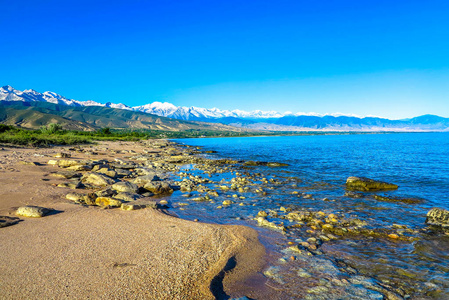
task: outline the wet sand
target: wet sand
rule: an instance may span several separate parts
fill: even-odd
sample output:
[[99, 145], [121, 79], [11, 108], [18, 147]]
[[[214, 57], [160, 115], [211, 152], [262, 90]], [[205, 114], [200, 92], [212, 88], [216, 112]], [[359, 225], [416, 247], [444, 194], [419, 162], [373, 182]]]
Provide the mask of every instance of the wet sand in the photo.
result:
[[[242, 286], [242, 282], [261, 271], [265, 249], [259, 242], [256, 231], [245, 226], [227, 226], [187, 221], [165, 214], [157, 209], [146, 209], [131, 211], [123, 211], [119, 209], [102, 209], [98, 207], [85, 207], [71, 203], [63, 197], [74, 190], [55, 186], [61, 179], [49, 175], [56, 168], [45, 163], [62, 148], [33, 149], [4, 147], [0, 154], [0, 216], [14, 216], [15, 207], [26, 205], [36, 205], [54, 209], [55, 213], [41, 218], [23, 218], [18, 224], [0, 229], [0, 293], [2, 299], [58, 299], [65, 298], [116, 299], [130, 298], [137, 299], [212, 299], [228, 295], [237, 297], [248, 291], [248, 286]], [[94, 148], [105, 147], [112, 149], [133, 149], [137, 154], [144, 149], [135, 143], [118, 143], [106, 142]], [[111, 153], [100, 153], [94, 157], [81, 153], [75, 153], [71, 159], [111, 159]], [[22, 165], [23, 161], [33, 161], [42, 165]]]

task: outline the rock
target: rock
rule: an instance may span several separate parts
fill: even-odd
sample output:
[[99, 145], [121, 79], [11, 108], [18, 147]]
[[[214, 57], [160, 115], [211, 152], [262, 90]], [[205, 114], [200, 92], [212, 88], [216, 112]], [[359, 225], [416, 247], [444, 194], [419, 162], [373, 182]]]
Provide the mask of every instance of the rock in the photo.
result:
[[123, 210], [129, 211], [131, 210], [135, 210], [142, 209], [146, 208], [146, 205], [133, 204], [129, 203], [122, 203], [120, 208]]
[[90, 193], [88, 194], [83, 197], [84, 203], [85, 204], [87, 205], [92, 206], [96, 205], [96, 201], [97, 195], [96, 197], [95, 193]]
[[266, 217], [269, 215], [264, 211], [259, 211], [257, 215], [259, 217]]
[[77, 193], [70, 193], [65, 196], [65, 197], [68, 201], [69, 200], [79, 203], [84, 202], [84, 200], [85, 194]]
[[329, 231], [333, 229], [334, 228], [333, 225], [329, 224], [324, 224], [323, 226], [322, 224], [322, 229], [325, 230]]
[[449, 230], [449, 211], [444, 209], [436, 208], [432, 208], [427, 214], [426, 223], [430, 225], [439, 226], [446, 230]]
[[118, 175], [117, 174], [116, 171], [109, 168], [102, 168], [98, 170], [95, 172], [102, 174], [103, 174], [109, 177], [114, 178]]
[[55, 154], [54, 157], [57, 158], [70, 158], [71, 156], [71, 154], [67, 153], [62, 152]]
[[52, 165], [58, 165], [58, 160], [49, 160], [47, 163], [47, 164]]
[[133, 193], [137, 193], [138, 189], [139, 189], [137, 185], [133, 183], [124, 181], [120, 182], [118, 182], [112, 185], [112, 188], [117, 191], [120, 192]]
[[289, 166], [289, 165], [285, 163], [271, 162], [267, 162], [251, 161], [247, 161], [243, 163], [245, 164], [243, 165], [248, 166], [261, 166], [276, 167]]
[[101, 169], [104, 168], [109, 169], [109, 165], [107, 164], [103, 161], [99, 161], [98, 163], [93, 166], [92, 171], [92, 172], [96, 172]]
[[66, 199], [73, 201], [76, 203], [90, 205], [96, 205], [95, 200], [98, 197], [93, 193], [86, 194], [76, 193], [70, 193], [66, 195]]
[[68, 179], [74, 178], [78, 178], [82, 176], [82, 174], [75, 171], [66, 170], [62, 170], [55, 173], [52, 173], [51, 176], [60, 177]]
[[16, 217], [2, 216], [0, 216], [0, 228], [10, 226], [18, 223], [19, 221], [20, 223], [20, 219]]
[[157, 208], [157, 204], [156, 201], [151, 200], [143, 198], [142, 199], [129, 203], [124, 203], [121, 205], [121, 209], [124, 210], [134, 210], [148, 208]]
[[140, 176], [134, 179], [133, 182], [133, 183], [138, 184], [142, 184], [144, 185], [150, 182], [156, 181], [160, 181], [161, 179], [158, 175], [154, 174], [147, 174], [149, 175]]
[[372, 179], [361, 177], [348, 177], [346, 183], [346, 187], [351, 190], [364, 191], [371, 191], [388, 190], [397, 189], [398, 187], [397, 185], [389, 183], [382, 182], [380, 181], [376, 181]]
[[17, 209], [16, 214], [20, 216], [37, 218], [39, 217], [43, 217], [51, 211], [51, 209], [43, 208], [45, 207], [31, 206], [22, 206]]
[[73, 160], [59, 160], [57, 164], [59, 164], [57, 165], [64, 168], [76, 165], [79, 165], [80, 163], [79, 161]]
[[58, 184], [57, 186], [60, 187], [74, 189], [78, 189], [84, 186], [83, 185], [80, 181], [74, 181], [72, 182], [66, 182]]
[[225, 200], [221, 203], [224, 205], [231, 205], [233, 202], [230, 200]]
[[94, 173], [86, 173], [82, 178], [82, 182], [85, 183], [91, 184], [97, 186], [105, 186], [114, 184], [116, 182], [114, 179], [102, 174]]
[[116, 169], [115, 170], [118, 177], [123, 177], [130, 176], [131, 174], [131, 172], [125, 169], [118, 168]]
[[284, 231], [285, 229], [285, 227], [281, 224], [276, 224], [267, 220], [263, 217], [257, 217], [256, 219], [258, 223], [259, 226], [262, 226], [277, 230], [281, 230]]
[[146, 184], [144, 186], [145, 189], [155, 194], [166, 194], [174, 192], [170, 185], [166, 182], [154, 181], [156, 182], [149, 182]]
[[116, 195], [117, 193], [117, 191], [112, 189], [113, 188], [109, 187], [108, 188], [94, 192], [97, 197], [112, 197]]
[[269, 167], [278, 167], [289, 166], [288, 164], [284, 163], [272, 162], [268, 162], [267, 165]]
[[127, 201], [129, 202], [137, 200], [141, 198], [142, 198], [142, 196], [138, 194], [125, 192], [121, 192], [112, 197], [115, 199], [118, 199], [123, 201]]
[[374, 195], [374, 198], [379, 201], [392, 202], [400, 202], [409, 204], [413, 204], [422, 203], [423, 201], [422, 199], [414, 198], [409, 198], [395, 197], [391, 197], [376, 195]]
[[97, 197], [95, 201], [96, 205], [104, 207], [108, 206], [111, 207], [121, 207], [122, 203], [122, 201], [120, 200], [108, 197]]
[[66, 168], [66, 170], [77, 171], [88, 171], [92, 170], [92, 166], [90, 165], [83, 165], [79, 164], [81, 165], [77, 165], [71, 166]]
[[392, 233], [387, 235], [389, 236], [388, 237], [392, 239], [397, 239], [400, 237], [396, 234]]

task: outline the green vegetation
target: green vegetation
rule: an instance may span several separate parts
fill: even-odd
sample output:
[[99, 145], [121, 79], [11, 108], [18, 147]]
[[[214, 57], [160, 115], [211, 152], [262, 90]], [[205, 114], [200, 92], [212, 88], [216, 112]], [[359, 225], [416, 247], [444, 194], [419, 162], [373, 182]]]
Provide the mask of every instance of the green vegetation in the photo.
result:
[[113, 129], [108, 127], [100, 129], [96, 131], [86, 131], [64, 130], [59, 124], [51, 123], [36, 130], [25, 129], [8, 125], [0, 124], [0, 143], [29, 146], [40, 146], [63, 145], [83, 144], [90, 143], [101, 140], [116, 140], [135, 141], [143, 139], [164, 138], [187, 138], [210, 137], [222, 137], [249, 136], [249, 133], [195, 129], [180, 131], [147, 130]]

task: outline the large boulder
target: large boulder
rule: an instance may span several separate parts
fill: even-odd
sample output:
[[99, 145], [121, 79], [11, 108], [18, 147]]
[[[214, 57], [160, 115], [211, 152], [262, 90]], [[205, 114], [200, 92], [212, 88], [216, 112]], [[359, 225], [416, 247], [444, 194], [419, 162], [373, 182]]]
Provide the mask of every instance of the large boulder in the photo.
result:
[[430, 225], [439, 226], [446, 230], [449, 230], [449, 211], [444, 209], [436, 208], [432, 208], [427, 214], [426, 223]]
[[108, 176], [102, 174], [94, 173], [86, 173], [82, 178], [82, 182], [97, 186], [105, 186], [114, 184], [116, 181], [112, 178]]
[[393, 190], [398, 188], [398, 185], [379, 181], [363, 177], [354, 177], [352, 176], [347, 178], [346, 185], [347, 189], [351, 190], [364, 191], [372, 191], [389, 190]]

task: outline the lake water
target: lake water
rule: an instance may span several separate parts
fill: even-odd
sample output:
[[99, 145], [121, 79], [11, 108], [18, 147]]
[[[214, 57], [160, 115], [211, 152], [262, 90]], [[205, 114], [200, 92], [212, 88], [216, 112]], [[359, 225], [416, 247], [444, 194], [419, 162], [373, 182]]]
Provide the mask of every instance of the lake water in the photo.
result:
[[[200, 218], [206, 221], [221, 223], [237, 223], [257, 227], [253, 219], [260, 210], [277, 210], [281, 207], [319, 212], [339, 214], [365, 221], [365, 228], [376, 230], [391, 230], [410, 239], [403, 242], [371, 237], [343, 238], [322, 245], [323, 255], [334, 261], [345, 260], [360, 274], [373, 279], [405, 298], [426, 297], [437, 299], [449, 299], [449, 237], [441, 233], [428, 230], [425, 221], [427, 211], [434, 207], [449, 209], [449, 133], [400, 133], [396, 134], [359, 134], [229, 138], [177, 139], [178, 143], [200, 147], [218, 152], [207, 156], [214, 158], [229, 158], [238, 160], [287, 163], [288, 166], [274, 168], [266, 166], [242, 167], [242, 170], [274, 181], [265, 185], [268, 191], [263, 197], [250, 189], [242, 193], [234, 193], [242, 197], [242, 206], [233, 205], [226, 209], [216, 209], [217, 203], [231, 196], [224, 193], [209, 203], [193, 203], [186, 209], [175, 211], [186, 218]], [[348, 176], [366, 177], [399, 185], [398, 190], [352, 195], [346, 193], [345, 183]], [[285, 237], [300, 240], [310, 236], [305, 228], [286, 232]], [[414, 199], [413, 203], [397, 201], [381, 201], [374, 199], [375, 195], [397, 198]], [[180, 194], [174, 194], [173, 202], [185, 200]], [[220, 178], [227, 180], [236, 175], [224, 173]], [[352, 295], [342, 293], [341, 299], [351, 299]], [[272, 222], [286, 222], [272, 215]], [[284, 279], [277, 282], [282, 285], [293, 279]], [[284, 274], [292, 273], [288, 268], [282, 267]]]

